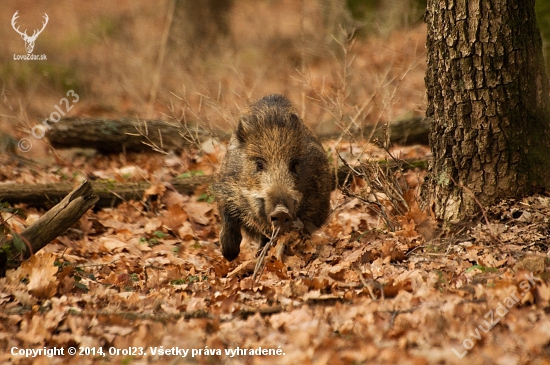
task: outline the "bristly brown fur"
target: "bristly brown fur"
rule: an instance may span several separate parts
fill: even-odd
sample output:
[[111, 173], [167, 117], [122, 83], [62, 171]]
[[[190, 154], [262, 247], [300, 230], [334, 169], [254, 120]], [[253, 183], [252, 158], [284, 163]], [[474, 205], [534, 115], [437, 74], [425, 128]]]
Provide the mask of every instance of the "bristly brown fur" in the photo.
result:
[[215, 195], [222, 220], [220, 239], [223, 254], [226, 259], [234, 260], [240, 252], [241, 226], [251, 237], [268, 236], [271, 229], [270, 216], [276, 206], [285, 206], [293, 220], [299, 219], [310, 233], [325, 223], [330, 211], [330, 194], [335, 186], [334, 177], [331, 171], [324, 149], [312, 132], [301, 120], [292, 104], [286, 97], [279, 95], [270, 95], [259, 100], [244, 111], [229, 144], [228, 150], [212, 187]]

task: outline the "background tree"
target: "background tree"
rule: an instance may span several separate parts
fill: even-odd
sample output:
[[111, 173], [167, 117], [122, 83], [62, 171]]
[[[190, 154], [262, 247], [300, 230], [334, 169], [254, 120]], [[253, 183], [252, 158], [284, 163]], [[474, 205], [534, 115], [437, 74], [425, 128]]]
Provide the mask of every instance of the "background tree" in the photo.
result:
[[430, 136], [430, 143], [434, 159], [424, 189], [424, 199], [434, 209], [436, 216], [449, 222], [458, 222], [479, 211], [471, 191], [483, 205], [490, 205], [505, 197], [526, 195], [534, 192], [536, 187], [550, 187], [549, 85], [544, 66], [541, 37], [534, 10], [535, 0], [428, 0], [425, 20], [428, 28], [427, 41], [427, 56], [428, 68], [426, 78], [428, 101], [427, 116], [433, 118]]
[[174, 17], [171, 28], [169, 42], [171, 52], [178, 52], [188, 58], [198, 51], [200, 54], [217, 50], [221, 42], [229, 41], [231, 36], [230, 21], [230, 13], [233, 6], [233, 0], [202, 0], [198, 1], [188, 0], [175, 0], [175, 6]]

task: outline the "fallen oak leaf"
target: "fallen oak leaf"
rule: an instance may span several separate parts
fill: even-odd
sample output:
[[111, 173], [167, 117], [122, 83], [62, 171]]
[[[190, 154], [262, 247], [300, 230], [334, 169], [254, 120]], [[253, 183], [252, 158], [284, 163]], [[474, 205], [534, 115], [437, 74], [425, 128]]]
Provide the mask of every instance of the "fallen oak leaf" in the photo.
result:
[[153, 184], [148, 188], [144, 191], [143, 196], [144, 200], [148, 199], [152, 196], [163, 197], [165, 192], [166, 192], [166, 186], [163, 185], [165, 184], [159, 183], [157, 184]]
[[209, 224], [212, 216], [212, 205], [207, 203], [201, 202], [189, 202], [183, 205], [183, 209], [188, 216], [190, 220], [198, 224], [205, 226]]
[[409, 292], [412, 292], [412, 283], [410, 279], [408, 279], [408, 280], [397, 283], [395, 283], [392, 279], [390, 284], [388, 284], [383, 286], [382, 290], [385, 298], [389, 298], [394, 297], [402, 290]]
[[56, 257], [53, 253], [46, 253], [42, 255], [34, 255], [26, 262], [22, 263], [22, 273], [26, 273], [29, 281], [27, 287], [31, 294], [37, 297], [46, 299], [54, 296], [57, 290], [56, 273], [58, 272], [58, 268], [54, 264]]
[[254, 269], [257, 261], [256, 259], [251, 259], [253, 260], [249, 260], [245, 261], [239, 265], [237, 267], [227, 274], [227, 278], [232, 278], [238, 276], [242, 276], [249, 273], [253, 272]]

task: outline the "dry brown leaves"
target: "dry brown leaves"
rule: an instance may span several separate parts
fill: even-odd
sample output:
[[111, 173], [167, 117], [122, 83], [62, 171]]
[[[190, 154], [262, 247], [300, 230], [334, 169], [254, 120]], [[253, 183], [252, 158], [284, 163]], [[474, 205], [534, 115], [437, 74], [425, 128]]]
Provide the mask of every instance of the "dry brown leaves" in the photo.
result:
[[[279, 245], [284, 245], [283, 261], [276, 260], [278, 246], [267, 253], [265, 269], [257, 285], [251, 278], [257, 243], [245, 241], [240, 258], [231, 264], [222, 258], [218, 245], [218, 219], [213, 205], [200, 192], [193, 196], [184, 196], [159, 183], [147, 192], [143, 202], [126, 202], [115, 208], [87, 213], [75, 229], [54, 241], [0, 281], [0, 362], [27, 363], [160, 363], [293, 364], [432, 363], [547, 363], [550, 335], [548, 261], [548, 224], [550, 197], [540, 196], [505, 202], [488, 210], [492, 227], [481, 224], [460, 232], [438, 231], [434, 220], [419, 209], [413, 195], [404, 197], [410, 208], [399, 218], [400, 230], [389, 233], [363, 202], [334, 193], [335, 210], [327, 226], [308, 238], [294, 231], [279, 238]], [[103, 166], [102, 175], [116, 174], [124, 163], [150, 167], [139, 171], [139, 175], [172, 176], [182, 173], [174, 165], [156, 157], [146, 164], [142, 157], [118, 163], [99, 157], [90, 165]], [[39, 349], [64, 348], [64, 356], [26, 358], [19, 349]], [[69, 347], [89, 352], [80, 356], [66, 355]], [[152, 195], [158, 198], [154, 207], [146, 203]], [[262, 349], [272, 351], [272, 356], [261, 355]]]

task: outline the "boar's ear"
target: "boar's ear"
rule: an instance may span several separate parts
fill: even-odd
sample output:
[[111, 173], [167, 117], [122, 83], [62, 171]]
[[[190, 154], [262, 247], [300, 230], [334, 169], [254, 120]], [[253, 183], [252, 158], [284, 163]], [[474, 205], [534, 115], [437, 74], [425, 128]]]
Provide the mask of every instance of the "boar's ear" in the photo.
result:
[[302, 123], [300, 117], [295, 113], [291, 113], [290, 118], [290, 126], [295, 127], [299, 126]]
[[247, 137], [249, 133], [250, 126], [250, 122], [245, 118], [241, 118], [238, 123], [238, 124], [237, 128], [235, 132], [237, 138], [240, 143], [245, 143]]

